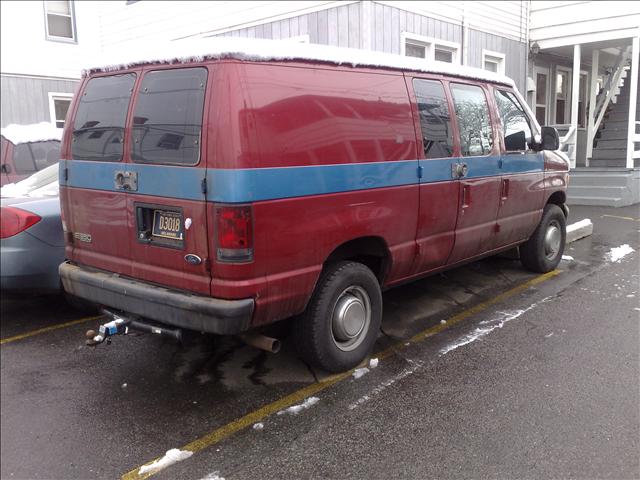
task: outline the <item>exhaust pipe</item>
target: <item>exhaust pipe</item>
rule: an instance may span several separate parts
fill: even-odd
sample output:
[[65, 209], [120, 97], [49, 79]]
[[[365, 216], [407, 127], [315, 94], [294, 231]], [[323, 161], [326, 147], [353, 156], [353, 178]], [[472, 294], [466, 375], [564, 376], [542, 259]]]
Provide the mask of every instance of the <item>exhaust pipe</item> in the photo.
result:
[[239, 338], [248, 345], [274, 354], [279, 352], [281, 347], [281, 342], [277, 339], [253, 332], [248, 333], [239, 334]]

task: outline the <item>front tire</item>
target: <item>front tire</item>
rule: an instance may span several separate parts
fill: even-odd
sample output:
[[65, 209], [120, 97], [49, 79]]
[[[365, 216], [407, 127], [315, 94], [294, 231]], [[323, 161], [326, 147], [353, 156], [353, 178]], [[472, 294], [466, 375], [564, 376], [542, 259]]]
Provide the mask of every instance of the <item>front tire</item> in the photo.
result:
[[561, 208], [554, 204], [549, 204], [545, 207], [540, 223], [530, 238], [525, 243], [520, 246], [520, 259], [525, 268], [538, 273], [545, 273], [554, 270], [560, 262], [564, 250], [566, 239], [566, 219]]
[[346, 371], [358, 365], [369, 353], [373, 347], [380, 329], [382, 314], [382, 297], [379, 283], [372, 271], [364, 265], [356, 262], [344, 261], [328, 266], [321, 275], [311, 300], [304, 314], [293, 325], [293, 336], [299, 355], [311, 365], [333, 372]]

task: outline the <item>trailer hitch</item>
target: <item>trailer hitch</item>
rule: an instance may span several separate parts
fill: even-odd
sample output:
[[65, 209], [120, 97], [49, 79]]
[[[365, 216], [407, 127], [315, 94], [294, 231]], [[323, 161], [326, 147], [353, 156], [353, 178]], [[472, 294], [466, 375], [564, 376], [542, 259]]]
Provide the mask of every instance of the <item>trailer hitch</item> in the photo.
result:
[[127, 335], [130, 330], [135, 330], [160, 335], [167, 336], [179, 342], [182, 341], [182, 329], [168, 329], [140, 321], [137, 317], [127, 317], [120, 313], [117, 313], [104, 308], [101, 312], [112, 320], [100, 325], [97, 333], [93, 330], [86, 331], [86, 344], [89, 346], [95, 346], [102, 343], [106, 340], [108, 345], [111, 341], [111, 337], [118, 334]]

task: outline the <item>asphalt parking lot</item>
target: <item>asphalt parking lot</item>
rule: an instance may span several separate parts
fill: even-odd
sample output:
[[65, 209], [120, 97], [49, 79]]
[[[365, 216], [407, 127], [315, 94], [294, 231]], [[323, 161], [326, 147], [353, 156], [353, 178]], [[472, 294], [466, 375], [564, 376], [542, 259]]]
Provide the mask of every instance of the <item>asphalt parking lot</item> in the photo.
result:
[[[84, 346], [84, 331], [97, 326], [100, 319], [81, 315], [56, 298], [8, 299], [3, 295], [1, 306], [1, 478], [10, 478], [208, 478], [516, 478], [638, 478], [640, 442], [640, 211], [637, 206], [618, 209], [573, 207], [570, 222], [590, 217], [595, 226], [593, 235], [568, 246], [558, 271], [543, 275], [530, 274], [509, 258], [492, 258], [386, 292], [382, 331], [369, 369], [332, 376], [315, 371], [297, 359], [286, 337], [286, 323], [273, 332], [283, 339], [283, 350], [276, 356], [250, 348], [234, 338], [197, 337], [182, 346], [148, 334], [132, 334], [96, 348]], [[149, 470], [148, 465], [174, 447], [182, 461], [167, 467]], [[634, 250], [618, 260], [611, 250], [626, 244]]]

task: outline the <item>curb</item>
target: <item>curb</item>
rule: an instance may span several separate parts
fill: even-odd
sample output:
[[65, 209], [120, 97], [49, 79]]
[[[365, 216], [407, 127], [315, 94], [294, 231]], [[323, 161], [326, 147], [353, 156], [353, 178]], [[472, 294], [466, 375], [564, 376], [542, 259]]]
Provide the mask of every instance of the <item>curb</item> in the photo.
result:
[[567, 226], [566, 229], [566, 243], [568, 244], [588, 236], [592, 235], [593, 231], [593, 225], [590, 219], [584, 219], [578, 222]]

